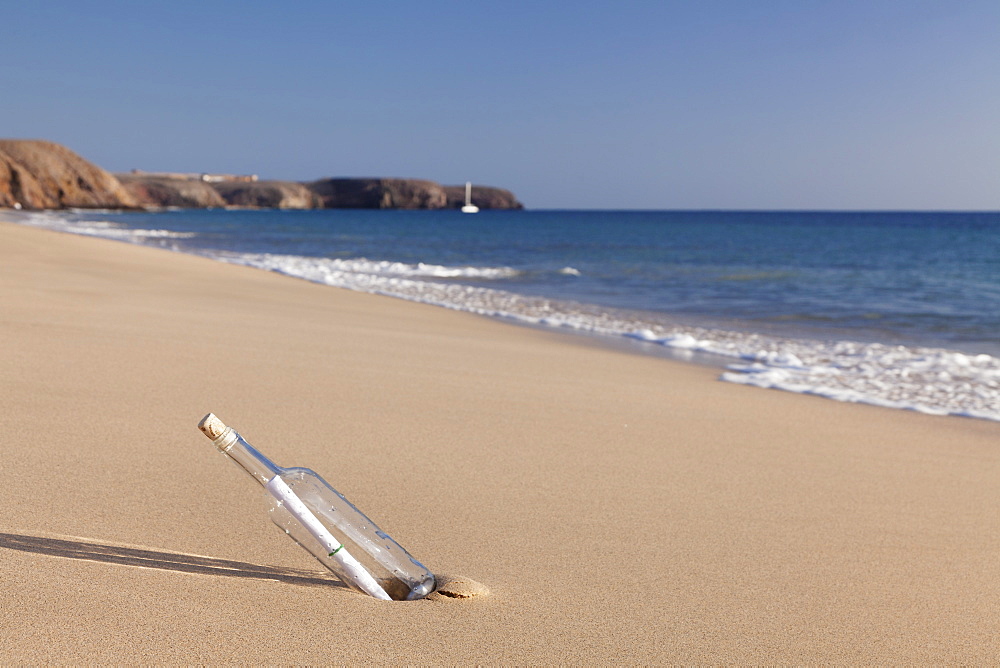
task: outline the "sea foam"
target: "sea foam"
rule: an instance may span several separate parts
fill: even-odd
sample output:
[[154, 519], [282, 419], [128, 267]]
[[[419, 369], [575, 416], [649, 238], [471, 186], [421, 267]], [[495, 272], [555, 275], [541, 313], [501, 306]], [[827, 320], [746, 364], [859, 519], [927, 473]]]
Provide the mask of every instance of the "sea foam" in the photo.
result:
[[139, 229], [129, 228], [122, 224], [104, 220], [86, 221], [70, 220], [56, 213], [46, 212], [33, 212], [15, 219], [19, 222], [29, 225], [59, 231], [89, 236], [94, 236], [136, 243], [144, 243], [152, 239], [186, 239], [195, 237], [197, 233], [189, 232], [179, 232], [162, 229]]
[[843, 341], [827, 342], [656, 322], [650, 314], [615, 311], [593, 305], [528, 296], [497, 289], [420, 279], [435, 277], [502, 277], [511, 275], [507, 268], [448, 268], [378, 262], [264, 254], [220, 254], [218, 259], [274, 271], [337, 287], [369, 292], [533, 324], [643, 341], [679, 351], [706, 353], [733, 360], [721, 378], [728, 382], [816, 395], [844, 401], [915, 410], [929, 414], [962, 416], [1000, 420], [1000, 360], [989, 355], [968, 355], [950, 350]]

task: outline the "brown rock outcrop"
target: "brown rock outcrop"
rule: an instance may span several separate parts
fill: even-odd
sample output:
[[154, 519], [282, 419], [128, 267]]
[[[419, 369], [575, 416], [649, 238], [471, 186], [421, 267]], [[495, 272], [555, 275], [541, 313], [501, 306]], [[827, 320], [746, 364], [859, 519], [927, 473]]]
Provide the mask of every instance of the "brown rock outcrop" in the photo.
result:
[[[394, 178], [327, 178], [308, 183], [228, 179], [216, 182], [222, 175], [177, 174], [140, 172], [112, 175], [61, 145], [41, 140], [0, 139], [0, 208], [49, 209], [78, 208], [219, 208], [228, 206], [254, 208], [297, 209], [322, 208], [409, 209], [457, 208], [464, 204], [464, 186], [444, 186], [429, 180]], [[482, 209], [522, 209], [522, 205], [510, 191], [486, 186], [474, 186], [472, 201]]]
[[116, 174], [118, 179], [139, 205], [145, 208], [164, 208], [168, 207], [189, 208], [219, 208], [227, 206], [225, 200], [210, 184], [201, 180], [137, 174]]
[[0, 139], [0, 207], [21, 207], [25, 209], [92, 208], [135, 208], [138, 204], [114, 176], [63, 146], [45, 140]]
[[446, 207], [447, 197], [441, 184], [426, 180], [391, 178], [328, 178], [305, 184], [320, 197], [323, 208], [406, 209], [436, 209]]
[[[471, 203], [482, 209], [524, 209], [523, 205], [510, 190], [493, 187], [473, 185], [471, 191]], [[465, 185], [459, 186], [443, 186], [444, 190], [447, 196], [447, 208], [461, 208], [465, 203]]]
[[310, 209], [322, 207], [321, 198], [304, 184], [286, 181], [261, 181], [249, 182], [224, 181], [211, 184], [229, 206], [252, 208], [297, 209]]

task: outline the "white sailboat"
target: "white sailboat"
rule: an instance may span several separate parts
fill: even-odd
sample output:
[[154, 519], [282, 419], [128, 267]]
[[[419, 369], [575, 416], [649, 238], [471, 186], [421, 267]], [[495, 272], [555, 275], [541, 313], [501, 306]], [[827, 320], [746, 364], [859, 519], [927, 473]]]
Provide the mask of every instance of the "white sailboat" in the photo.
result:
[[479, 208], [471, 203], [471, 190], [472, 186], [471, 182], [466, 182], [466, 188], [465, 205], [460, 209], [464, 213], [479, 213]]

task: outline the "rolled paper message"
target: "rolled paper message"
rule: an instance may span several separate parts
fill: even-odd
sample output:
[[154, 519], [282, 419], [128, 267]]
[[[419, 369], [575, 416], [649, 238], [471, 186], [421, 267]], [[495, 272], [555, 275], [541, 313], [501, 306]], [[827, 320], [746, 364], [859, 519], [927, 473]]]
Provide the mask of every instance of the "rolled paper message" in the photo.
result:
[[392, 600], [372, 576], [326, 528], [293, 491], [279, 476], [274, 476], [265, 486], [268, 492], [283, 504], [284, 508], [320, 543], [328, 554], [340, 564], [344, 571], [358, 587], [371, 596], [384, 600]]

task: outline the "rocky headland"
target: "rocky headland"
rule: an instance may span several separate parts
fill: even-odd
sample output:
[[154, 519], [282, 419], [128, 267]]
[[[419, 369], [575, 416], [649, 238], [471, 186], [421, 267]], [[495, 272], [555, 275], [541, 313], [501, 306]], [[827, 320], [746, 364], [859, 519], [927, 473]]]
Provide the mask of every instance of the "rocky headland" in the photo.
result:
[[443, 186], [431, 181], [414, 179], [384, 178], [328, 178], [309, 183], [308, 188], [320, 196], [323, 208], [430, 209], [444, 208], [448, 202]]
[[263, 181], [222, 181], [211, 184], [229, 207], [275, 209], [310, 209], [322, 207], [322, 198], [304, 184], [298, 182], [267, 180]]
[[[464, 204], [465, 186], [444, 186], [429, 180], [401, 178], [326, 178], [304, 183], [291, 181], [259, 180], [252, 176], [156, 173], [136, 171], [113, 175], [61, 145], [42, 140], [0, 139], [0, 208], [14, 208], [30, 210], [76, 208], [137, 209], [179, 208], [215, 208], [308, 209], [322, 208], [431, 209], [459, 208]], [[473, 186], [471, 201], [481, 209], [523, 209], [522, 205], [510, 190], [486, 186]]]
[[0, 139], [0, 207], [31, 209], [94, 208], [137, 208], [139, 204], [116, 177], [84, 159], [65, 147], [48, 141]]
[[226, 206], [226, 201], [212, 185], [202, 180], [162, 176], [131, 174], [117, 174], [116, 176], [125, 188], [139, 204], [142, 208], [164, 208], [168, 207], [185, 208], [220, 208]]

